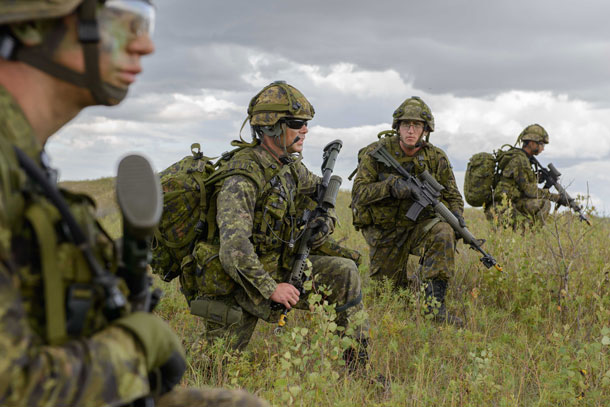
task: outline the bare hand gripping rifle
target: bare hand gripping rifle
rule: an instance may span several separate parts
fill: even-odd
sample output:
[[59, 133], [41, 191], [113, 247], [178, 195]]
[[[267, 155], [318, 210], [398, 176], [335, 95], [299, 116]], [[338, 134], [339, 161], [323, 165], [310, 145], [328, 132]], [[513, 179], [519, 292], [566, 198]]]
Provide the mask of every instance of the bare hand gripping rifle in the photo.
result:
[[[309, 242], [313, 232], [310, 221], [329, 212], [335, 205], [337, 196], [342, 180], [338, 175], [332, 175], [337, 157], [342, 147], [342, 140], [334, 140], [325, 146], [323, 151], [322, 178], [317, 188], [316, 199], [317, 207], [312, 211], [306, 211], [303, 219], [307, 224], [299, 243], [293, 258], [293, 262], [291, 271], [286, 282], [298, 289], [301, 295], [305, 294], [304, 284], [309, 278], [305, 273], [306, 261], [309, 255], [311, 248]], [[289, 310], [285, 308], [274, 331], [277, 334], [281, 333], [286, 321], [287, 314]]]
[[582, 207], [576, 203], [576, 202], [561, 185], [558, 181], [561, 174], [552, 163], [548, 163], [548, 169], [542, 166], [535, 156], [529, 157], [530, 162], [534, 165], [538, 174], [539, 182], [544, 182], [545, 184], [542, 188], [547, 189], [553, 186], [561, 196], [565, 198], [569, 204], [569, 207], [574, 211], [578, 213], [580, 220], [585, 222], [590, 226], [592, 225], [590, 221], [583, 212]]
[[492, 255], [486, 252], [481, 248], [485, 241], [482, 239], [476, 239], [466, 227], [462, 227], [456, 217], [439, 199], [441, 192], [444, 188], [428, 171], [424, 171], [419, 178], [412, 175], [394, 159], [388, 151], [380, 144], [371, 154], [374, 159], [387, 166], [394, 168], [403, 178], [408, 184], [410, 190], [416, 192], [412, 196], [413, 202], [407, 212], [406, 217], [411, 220], [415, 221], [423, 209], [431, 205], [436, 213], [444, 219], [462, 238], [472, 249], [479, 252], [484, 256], [479, 260], [488, 268], [495, 267], [498, 271], [502, 271], [502, 269]]

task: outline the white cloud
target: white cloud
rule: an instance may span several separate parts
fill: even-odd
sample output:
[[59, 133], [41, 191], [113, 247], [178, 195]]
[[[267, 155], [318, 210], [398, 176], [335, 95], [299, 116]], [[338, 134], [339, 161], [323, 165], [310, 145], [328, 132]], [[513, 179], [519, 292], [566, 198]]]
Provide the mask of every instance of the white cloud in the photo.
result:
[[[541, 157], [554, 158], [588, 158], [599, 159], [610, 154], [610, 109], [600, 109], [589, 103], [579, 100], [570, 99], [565, 95], [556, 95], [550, 92], [511, 91], [499, 95], [493, 99], [458, 98], [451, 95], [431, 96], [429, 102], [436, 117], [437, 131], [443, 136], [441, 143], [449, 145], [450, 152], [462, 159], [467, 159], [472, 153], [472, 147], [481, 152], [499, 148], [503, 144], [514, 144], [518, 136], [526, 125], [539, 122], [550, 134], [550, 143]], [[437, 102], [441, 110], [434, 110]]]
[[326, 75], [322, 74], [322, 70], [319, 66], [307, 65], [303, 65], [298, 68], [308, 76], [317, 87], [335, 89], [343, 94], [352, 95], [361, 99], [366, 99], [372, 97], [384, 97], [403, 96], [411, 93], [412, 89], [411, 85], [406, 83], [397, 71], [392, 69], [381, 71], [373, 71], [361, 70], [353, 64], [347, 63], [340, 63], [329, 66], [330, 72]]
[[239, 112], [244, 109], [233, 102], [226, 100], [220, 99], [213, 95], [206, 95], [196, 96], [175, 94], [172, 95], [173, 101], [166, 106], [160, 111], [159, 116], [162, 119], [170, 120], [174, 121], [179, 120], [195, 120], [216, 119], [229, 117], [232, 112]]

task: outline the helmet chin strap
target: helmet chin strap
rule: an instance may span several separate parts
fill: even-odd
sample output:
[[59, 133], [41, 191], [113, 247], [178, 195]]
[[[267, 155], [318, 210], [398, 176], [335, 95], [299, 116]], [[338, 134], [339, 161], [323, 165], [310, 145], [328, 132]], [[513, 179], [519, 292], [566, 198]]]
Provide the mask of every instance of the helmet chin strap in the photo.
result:
[[127, 90], [103, 82], [99, 67], [99, 48], [100, 36], [98, 24], [96, 17], [97, 0], [85, 0], [77, 10], [78, 22], [78, 39], [82, 46], [85, 65], [85, 73], [79, 73], [57, 63], [52, 60], [52, 54], [57, 47], [66, 30], [64, 23], [60, 22], [57, 26], [45, 39], [42, 45], [31, 47], [21, 47], [17, 50], [15, 59], [28, 64], [52, 76], [77, 86], [89, 89], [96, 103], [103, 105], [114, 105], [126, 97]]

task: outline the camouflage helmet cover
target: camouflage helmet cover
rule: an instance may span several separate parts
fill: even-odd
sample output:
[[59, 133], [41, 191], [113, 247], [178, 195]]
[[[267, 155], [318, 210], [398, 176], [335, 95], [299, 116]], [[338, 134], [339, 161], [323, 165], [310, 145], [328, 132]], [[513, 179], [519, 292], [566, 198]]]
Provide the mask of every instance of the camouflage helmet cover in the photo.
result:
[[282, 117], [290, 117], [307, 120], [311, 120], [315, 113], [314, 108], [299, 90], [283, 81], [275, 81], [261, 90], [257, 95], [253, 97], [249, 105], [248, 112], [248, 116], [251, 125], [271, 126], [278, 122]]
[[84, 0], [0, 0], [0, 24], [13, 23], [42, 19], [46, 19], [55, 18], [70, 14]]
[[545, 129], [541, 125], [537, 124], [531, 124], [524, 129], [519, 136], [518, 140], [523, 141], [529, 141], [529, 140], [546, 144], [550, 143], [549, 142], [549, 136]]
[[434, 131], [434, 118], [430, 109], [426, 103], [422, 99], [417, 96], [412, 96], [404, 101], [394, 112], [392, 126], [393, 129], [397, 129], [401, 120], [411, 120], [424, 121], [427, 125], [430, 132]]

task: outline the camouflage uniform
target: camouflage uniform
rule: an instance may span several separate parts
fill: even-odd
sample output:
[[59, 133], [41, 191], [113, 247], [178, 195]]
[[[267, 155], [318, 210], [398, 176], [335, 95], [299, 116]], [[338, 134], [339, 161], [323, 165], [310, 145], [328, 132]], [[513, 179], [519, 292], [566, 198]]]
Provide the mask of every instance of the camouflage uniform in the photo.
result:
[[[500, 154], [498, 165], [499, 179], [496, 185], [493, 197], [493, 203], [485, 208], [487, 219], [492, 220], [494, 216], [494, 209], [506, 211], [506, 202], [511, 201], [514, 210], [512, 222], [516, 226], [517, 216], [521, 215], [527, 219], [530, 224], [544, 223], [550, 211], [551, 201], [556, 202], [560, 200], [560, 195], [538, 187], [538, 178], [526, 152], [520, 148], [512, 148]], [[517, 142], [530, 140], [546, 144], [549, 142], [548, 135], [544, 129], [539, 124], [533, 124], [525, 128], [518, 138]], [[498, 208], [497, 204], [503, 204], [502, 209]]]
[[[20, 108], [6, 91], [0, 86], [0, 349], [0, 405], [31, 406], [95, 406], [120, 404], [148, 394], [150, 390], [143, 348], [130, 332], [107, 321], [102, 310], [103, 299], [90, 283], [92, 276], [80, 252], [66, 237], [62, 231], [59, 213], [26, 176], [17, 163], [11, 146], [17, 146], [39, 164], [42, 150]], [[110, 270], [117, 272], [117, 263], [113, 243], [93, 217], [94, 205], [89, 197], [63, 192], [73, 213], [88, 236], [98, 260]], [[167, 403], [161, 400], [156, 405], [163, 405], [263, 405], [245, 392], [228, 390], [196, 391], [177, 390], [166, 395]], [[81, 296], [89, 296], [93, 304], [80, 333], [71, 333], [64, 305], [70, 289], [79, 288]], [[123, 283], [123, 291], [128, 294]]]
[[423, 210], [415, 223], [404, 216], [412, 203], [411, 199], [397, 200], [390, 195], [390, 183], [393, 179], [390, 174], [399, 175], [393, 168], [384, 166], [368, 154], [381, 143], [411, 174], [418, 176], [426, 169], [444, 188], [440, 199], [450, 210], [461, 214], [463, 210], [463, 202], [455, 180], [449, 160], [443, 151], [429, 143], [425, 144], [414, 157], [407, 157], [399, 146], [399, 137], [395, 136], [385, 137], [363, 149], [359, 155], [359, 166], [352, 192], [352, 206], [354, 217], [354, 225], [361, 230], [370, 248], [370, 273], [372, 278], [388, 277], [400, 286], [407, 283], [406, 267], [409, 254], [420, 256], [421, 274], [419, 278], [449, 280], [453, 274], [455, 257], [455, 236], [452, 228], [438, 217], [430, 207]]
[[[155, 402], [157, 406], [268, 405], [241, 391], [171, 389], [180, 379], [185, 368], [180, 341], [161, 319], [149, 313], [131, 311], [129, 303], [115, 309], [119, 315], [108, 316], [102, 279], [114, 281], [113, 274], [119, 272], [117, 252], [114, 243], [94, 219], [94, 203], [88, 196], [55, 190], [55, 172], [45, 165], [42, 146], [54, 126], [73, 117], [61, 109], [92, 104], [117, 104], [126, 95], [127, 87], [108, 84], [100, 72], [112, 64], [100, 57], [114, 38], [112, 52], [121, 53], [138, 40], [135, 59], [152, 51], [151, 31], [155, 8], [147, 1], [127, 5], [119, 0], [106, 1], [88, 0], [37, 0], [25, 1], [0, 0], [0, 43], [4, 44], [0, 60], [0, 83], [15, 81], [10, 92], [0, 85], [0, 356], [0, 406], [88, 406], [125, 405], [152, 393], [166, 393]], [[64, 93], [55, 97], [46, 93], [38, 105], [58, 105], [57, 116], [49, 123], [44, 116], [37, 116], [38, 135], [27, 120], [27, 114], [38, 114], [28, 102], [34, 98], [33, 86], [42, 86], [53, 91], [60, 87]], [[130, 297], [126, 282], [117, 276], [117, 298]], [[75, 72], [67, 64], [84, 58], [84, 71]], [[67, 227], [68, 220], [63, 218], [58, 207], [66, 210], [78, 226]], [[35, 166], [29, 175], [19, 165], [20, 161]], [[79, 228], [85, 242], [76, 246], [75, 241], [81, 241], [72, 233]], [[41, 185], [46, 185], [56, 200], [48, 200]], [[80, 89], [69, 89], [59, 81], [68, 82]], [[89, 90], [90, 98], [84, 98], [82, 89]], [[95, 274], [88, 264], [100, 267]], [[33, 173], [47, 180], [34, 179]], [[79, 46], [81, 52], [69, 54]]]
[[[223, 163], [215, 176], [223, 179], [216, 184], [217, 222], [220, 243], [219, 256], [223, 271], [237, 283], [230, 292], [222, 295], [200, 291], [191, 297], [203, 301], [214, 301], [216, 315], [222, 307], [233, 310], [224, 314], [234, 316], [216, 320], [208, 315], [203, 315], [206, 326], [205, 336], [208, 340], [225, 335], [233, 335], [237, 338], [233, 345], [238, 349], [246, 346], [255, 328], [258, 319], [276, 323], [281, 312], [272, 312], [270, 298], [279, 283], [285, 281], [292, 262], [292, 255], [297, 244], [300, 231], [296, 226], [304, 208], [311, 207], [313, 197], [320, 179], [309, 171], [298, 159], [281, 166], [268, 151], [259, 145], [240, 150], [230, 160]], [[308, 258], [311, 262], [314, 285], [325, 285], [331, 288], [332, 292], [327, 299], [339, 307], [352, 303], [358, 303], [338, 313], [338, 325], [347, 326], [349, 317], [362, 309], [360, 279], [356, 264], [349, 258], [313, 254]], [[295, 308], [308, 309], [309, 305], [305, 296], [301, 297]], [[365, 338], [368, 333], [368, 324], [357, 328], [359, 337]], [[322, 254], [323, 250], [311, 252]]]

